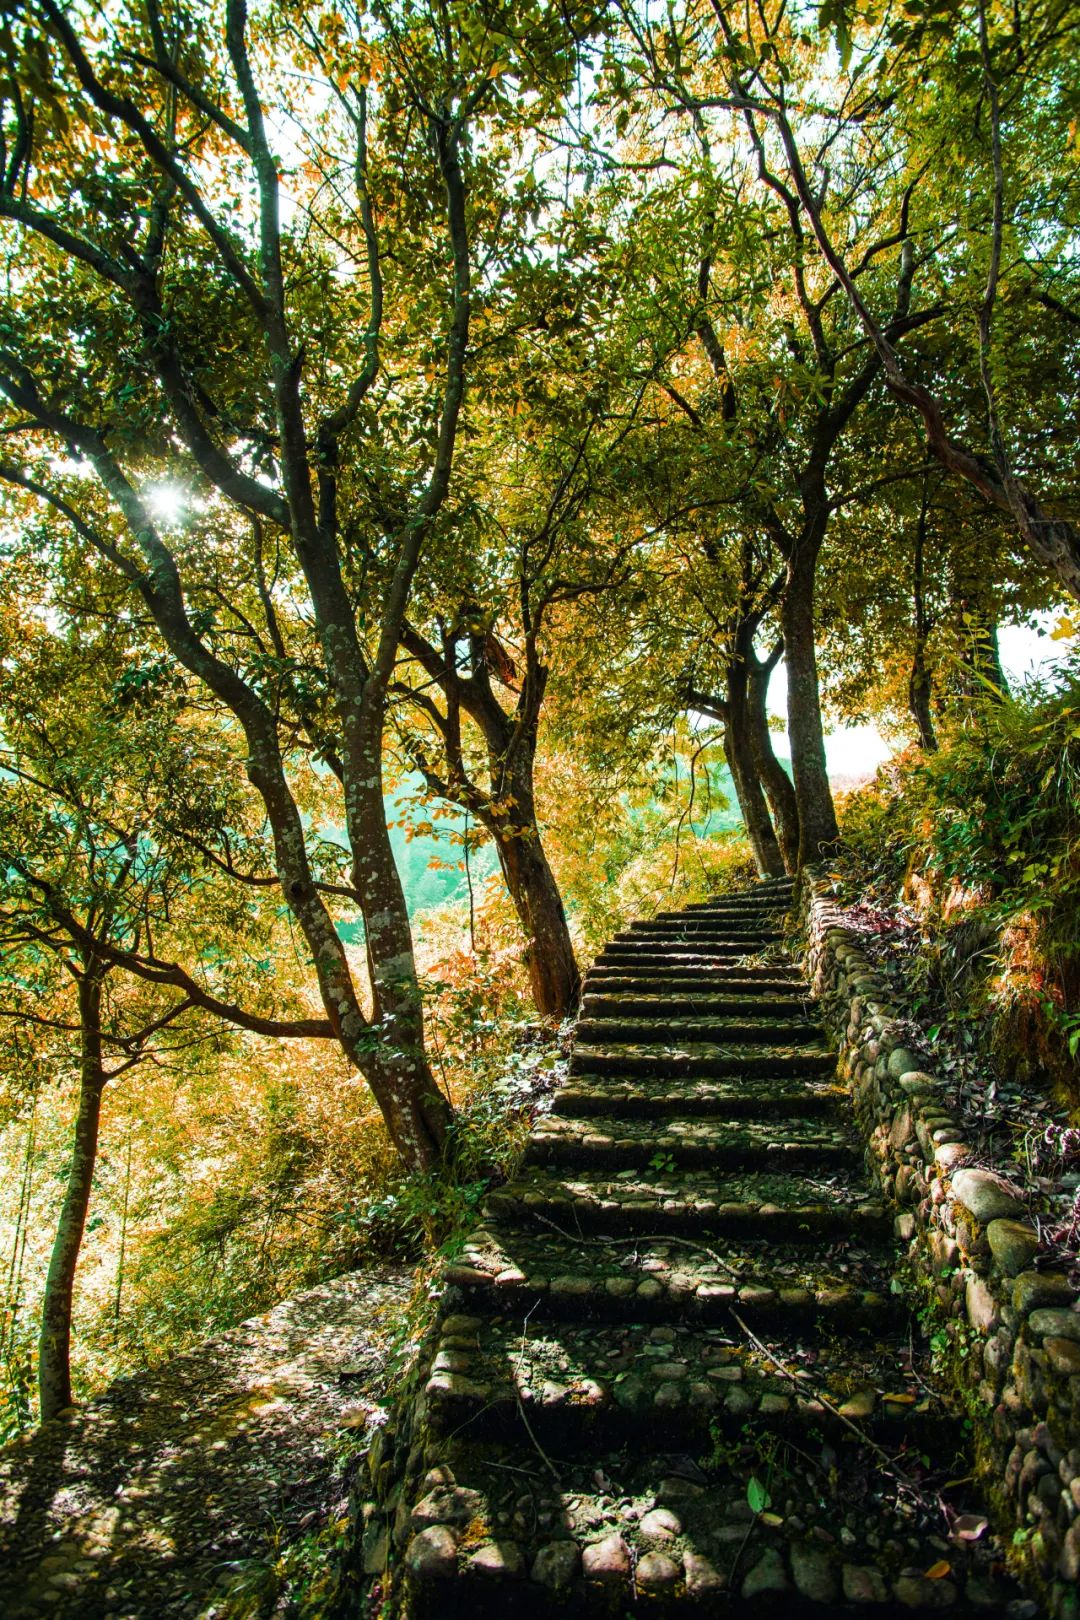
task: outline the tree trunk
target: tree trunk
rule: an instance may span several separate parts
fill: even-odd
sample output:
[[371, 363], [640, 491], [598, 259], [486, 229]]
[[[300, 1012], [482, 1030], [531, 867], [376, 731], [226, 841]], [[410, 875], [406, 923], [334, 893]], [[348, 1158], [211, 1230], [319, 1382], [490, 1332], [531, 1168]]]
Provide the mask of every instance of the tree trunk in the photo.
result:
[[761, 877], [778, 877], [784, 873], [784, 862], [771, 819], [752, 745], [748, 695], [748, 671], [742, 658], [737, 654], [728, 662], [726, 714], [724, 749], [758, 871]]
[[909, 707], [916, 724], [922, 749], [928, 752], [937, 751], [937, 740], [931, 711], [932, 681], [926, 658], [926, 647], [931, 628], [925, 600], [925, 552], [927, 533], [928, 487], [924, 477], [919, 517], [916, 526], [913, 562], [913, 593], [915, 638], [912, 667], [909, 680]]
[[838, 843], [839, 835], [827, 770], [815, 644], [814, 585], [818, 547], [803, 539], [796, 546], [788, 563], [786, 586], [782, 604], [782, 622], [788, 683], [788, 723], [800, 831], [798, 867], [823, 859]]
[[526, 961], [534, 1003], [540, 1016], [561, 1020], [575, 1013], [580, 996], [581, 978], [560, 892], [549, 864], [537, 824], [532, 783], [532, 752], [524, 741], [518, 747], [524, 757], [512, 776], [510, 795], [514, 802], [507, 815], [485, 816], [485, 822], [493, 836], [507, 888], [526, 939]]
[[452, 1115], [451, 1103], [439, 1092], [426, 1055], [423, 1009], [407, 906], [387, 827], [383, 792], [381, 727], [374, 725], [375, 736], [366, 738], [364, 765], [346, 787], [351, 829], [363, 829], [363, 841], [353, 838], [352, 877], [360, 898], [374, 1002], [373, 1019], [350, 1055], [370, 1083], [397, 1151], [409, 1170], [427, 1171], [440, 1161]]
[[790, 777], [774, 751], [767, 713], [767, 690], [773, 666], [755, 661], [749, 669], [747, 703], [751, 747], [758, 773], [770, 807], [786, 872], [793, 873], [797, 870], [799, 845], [799, 819], [796, 792]]
[[72, 1297], [76, 1270], [84, 1233], [97, 1154], [101, 1101], [106, 1079], [103, 1067], [100, 1018], [103, 974], [92, 964], [78, 981], [81, 1053], [80, 1082], [71, 1164], [45, 1285], [39, 1342], [38, 1377], [41, 1422], [47, 1422], [72, 1403], [70, 1363]]
[[917, 640], [909, 681], [909, 709], [915, 721], [921, 746], [926, 753], [936, 751], [938, 746], [931, 708], [932, 684], [930, 673], [926, 663], [924, 646]]

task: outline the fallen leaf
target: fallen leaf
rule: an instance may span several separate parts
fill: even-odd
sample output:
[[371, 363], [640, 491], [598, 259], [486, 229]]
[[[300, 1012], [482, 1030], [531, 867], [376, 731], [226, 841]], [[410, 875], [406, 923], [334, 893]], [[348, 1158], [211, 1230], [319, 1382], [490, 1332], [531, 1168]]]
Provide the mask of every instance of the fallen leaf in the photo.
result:
[[948, 1561], [940, 1560], [930, 1567], [925, 1573], [926, 1578], [933, 1580], [938, 1580], [948, 1576], [951, 1572], [951, 1565]]

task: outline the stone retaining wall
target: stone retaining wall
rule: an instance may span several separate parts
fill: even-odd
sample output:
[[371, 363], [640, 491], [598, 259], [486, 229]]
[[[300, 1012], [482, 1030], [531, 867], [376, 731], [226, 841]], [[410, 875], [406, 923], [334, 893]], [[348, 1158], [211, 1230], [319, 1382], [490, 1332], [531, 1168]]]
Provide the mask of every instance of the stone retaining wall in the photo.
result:
[[868, 958], [821, 874], [806, 873], [798, 899], [808, 978], [839, 1051], [839, 1076], [849, 1082], [855, 1113], [868, 1145], [868, 1160], [895, 1212], [896, 1233], [907, 1244], [914, 1281], [930, 1307], [934, 1331], [942, 1335], [942, 1355], [973, 1422], [978, 1463], [1005, 1540], [1012, 1534], [1020, 1566], [1039, 1592], [1053, 1620], [1070, 1620], [1080, 1612], [1080, 1301], [1064, 1273], [1033, 1267], [1038, 1237], [1010, 1186], [990, 1170], [966, 1163], [974, 1158], [961, 1125], [950, 1115], [947, 1088], [905, 1047], [890, 987]]

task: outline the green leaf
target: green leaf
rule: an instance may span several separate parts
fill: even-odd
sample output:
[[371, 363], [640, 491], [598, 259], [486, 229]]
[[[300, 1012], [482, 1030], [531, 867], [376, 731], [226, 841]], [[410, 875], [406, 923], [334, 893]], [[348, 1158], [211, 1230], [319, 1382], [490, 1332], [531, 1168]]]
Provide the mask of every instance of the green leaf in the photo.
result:
[[751, 1509], [755, 1514], [759, 1514], [766, 1510], [771, 1504], [771, 1497], [765, 1487], [755, 1476], [750, 1479], [747, 1489], [747, 1500]]

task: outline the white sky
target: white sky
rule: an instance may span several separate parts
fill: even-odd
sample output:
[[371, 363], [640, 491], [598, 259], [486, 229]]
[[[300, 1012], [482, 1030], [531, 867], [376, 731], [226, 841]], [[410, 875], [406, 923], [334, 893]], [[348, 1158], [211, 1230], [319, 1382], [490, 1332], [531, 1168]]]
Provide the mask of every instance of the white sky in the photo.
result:
[[[1062, 653], [1063, 644], [1050, 638], [1049, 631], [1061, 615], [1053, 612], [1040, 616], [1046, 632], [1040, 636], [1037, 631], [1019, 626], [1005, 626], [999, 632], [999, 644], [1003, 668], [1010, 682], [1015, 686], [1033, 675], [1050, 673]], [[885, 739], [874, 725], [837, 726], [825, 739], [829, 773], [841, 777], [871, 775], [894, 751], [894, 745]], [[786, 671], [781, 663], [770, 682], [769, 707], [771, 714], [783, 716], [786, 709]], [[777, 750], [783, 757], [790, 754], [785, 731], [776, 735]]]

